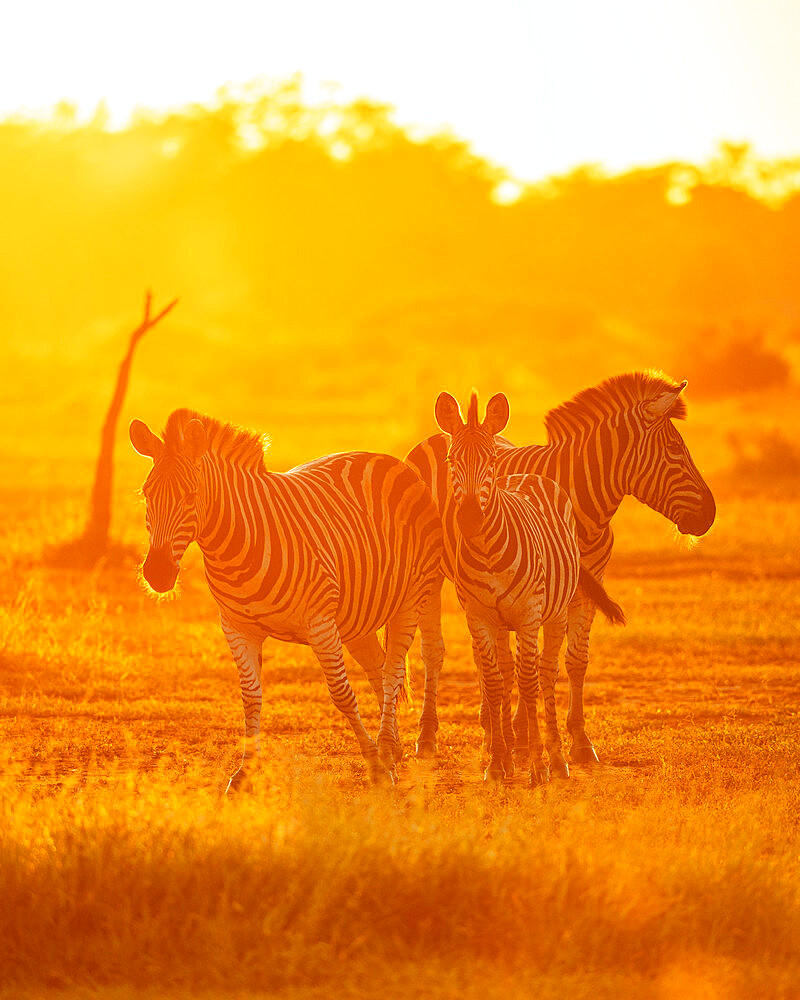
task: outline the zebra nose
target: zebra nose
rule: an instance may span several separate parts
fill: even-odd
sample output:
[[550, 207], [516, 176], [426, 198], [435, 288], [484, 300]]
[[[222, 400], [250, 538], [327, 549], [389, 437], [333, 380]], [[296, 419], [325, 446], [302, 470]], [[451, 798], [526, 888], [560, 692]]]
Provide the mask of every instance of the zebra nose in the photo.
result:
[[158, 593], [165, 593], [173, 588], [177, 578], [179, 567], [172, 558], [169, 546], [165, 546], [154, 549], [150, 549], [142, 567], [142, 573], [149, 586]]
[[477, 535], [481, 531], [483, 524], [483, 513], [476, 495], [473, 494], [466, 497], [458, 508], [456, 517], [458, 526], [463, 535], [468, 538]]
[[713, 496], [710, 491], [702, 499], [698, 510], [685, 515], [678, 524], [679, 531], [684, 534], [700, 536], [706, 533], [715, 521], [716, 507]]

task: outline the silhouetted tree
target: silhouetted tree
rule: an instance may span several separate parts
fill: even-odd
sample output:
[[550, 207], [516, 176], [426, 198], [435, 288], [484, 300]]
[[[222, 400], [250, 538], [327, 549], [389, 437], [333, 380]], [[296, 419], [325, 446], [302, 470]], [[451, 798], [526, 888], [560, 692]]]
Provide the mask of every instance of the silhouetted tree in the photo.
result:
[[59, 546], [48, 554], [50, 561], [79, 565], [93, 564], [108, 553], [111, 515], [113, 476], [113, 454], [117, 425], [127, 389], [134, 351], [141, 338], [170, 312], [178, 302], [176, 298], [155, 315], [151, 315], [152, 295], [148, 290], [145, 297], [143, 320], [131, 333], [127, 352], [120, 365], [115, 388], [101, 433], [101, 443], [91, 497], [89, 517], [83, 534], [77, 539]]

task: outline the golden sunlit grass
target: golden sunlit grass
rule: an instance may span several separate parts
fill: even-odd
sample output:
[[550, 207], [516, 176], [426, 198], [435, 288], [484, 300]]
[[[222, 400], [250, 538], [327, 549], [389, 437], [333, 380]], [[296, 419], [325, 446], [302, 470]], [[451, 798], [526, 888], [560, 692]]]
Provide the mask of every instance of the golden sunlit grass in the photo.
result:
[[[115, 780], [105, 793], [69, 782], [49, 797], [34, 796], [6, 777], [2, 793], [0, 884], [4, 901], [3, 966], [19, 984], [43, 980], [51, 985], [85, 982], [256, 989], [351, 978], [353, 968], [367, 971], [382, 964], [499, 962], [503, 968], [561, 975], [623, 973], [652, 977], [693, 957], [766, 968], [773, 983], [789, 969], [800, 973], [796, 950], [800, 928], [796, 786], [733, 793], [727, 788], [682, 788], [668, 761], [661, 774], [555, 788], [533, 796], [522, 788], [447, 797], [418, 790], [396, 796], [364, 791], [347, 796], [324, 779], [303, 776], [281, 761], [267, 768], [252, 796], [226, 803], [169, 775]], [[776, 741], [759, 752], [780, 755], [788, 749]]]
[[[618, 549], [606, 584], [629, 614], [626, 630], [596, 626], [586, 717], [604, 763], [595, 769], [573, 767], [571, 780], [531, 793], [519, 777], [499, 790], [482, 786], [476, 687], [467, 631], [450, 589], [445, 592], [446, 672], [442, 679], [440, 753], [435, 765], [405, 759], [397, 792], [374, 791], [307, 649], [271, 643], [265, 663], [265, 764], [252, 795], [228, 802], [219, 796], [240, 752], [242, 722], [237, 680], [196, 555], [186, 557], [181, 600], [165, 605], [148, 598], [136, 585], [135, 565], [98, 567], [94, 575], [40, 565], [33, 553], [59, 526], [19, 507], [14, 547], [2, 557], [0, 856], [0, 958], [5, 996], [89, 995], [252, 996], [279, 990], [288, 997], [354, 996], [557, 997], [789, 996], [800, 974], [800, 787], [797, 649], [800, 608], [794, 503], [764, 500], [762, 531], [748, 534], [752, 502], [721, 497], [719, 528], [690, 553], [674, 545], [669, 526], [638, 505], [626, 504], [618, 525]], [[378, 718], [365, 680], [353, 678], [369, 728]], [[408, 751], [415, 728], [414, 712], [404, 707], [400, 722]], [[417, 646], [410, 660], [420, 685]]]

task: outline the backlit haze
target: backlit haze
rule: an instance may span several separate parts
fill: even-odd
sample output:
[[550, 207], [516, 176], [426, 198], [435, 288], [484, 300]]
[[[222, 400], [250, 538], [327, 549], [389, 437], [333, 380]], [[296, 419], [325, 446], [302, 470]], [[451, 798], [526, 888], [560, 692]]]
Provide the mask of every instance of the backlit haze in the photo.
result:
[[[548, 408], [620, 371], [653, 367], [688, 381], [693, 452], [704, 469], [767, 479], [800, 468], [800, 455], [785, 417], [800, 375], [800, 293], [795, 276], [800, 210], [800, 80], [796, 57], [800, 3], [711, 0], [576, 2], [307, 2], [35, 2], [2, 7], [0, 15], [0, 164], [5, 254], [0, 292], [0, 363], [16, 376], [2, 413], [0, 468], [14, 474], [23, 450], [29, 482], [62, 483], [84, 496], [114, 373], [149, 288], [157, 311], [176, 297], [180, 303], [138, 349], [120, 428], [134, 415], [159, 427], [172, 409], [185, 405], [271, 434], [274, 468], [285, 468], [316, 455], [358, 447], [400, 454], [435, 429], [431, 409], [439, 392], [506, 392], [512, 404], [509, 437], [539, 441]], [[119, 452], [119, 490], [128, 490], [142, 471], [126, 440]]]
[[364, 97], [396, 107], [396, 122], [429, 131], [447, 128], [471, 143], [473, 149], [527, 181], [593, 162], [613, 171], [661, 161], [706, 161], [721, 140], [747, 142], [768, 159], [800, 153], [800, 76], [797, 72], [800, 5], [791, 0], [673, 0], [669, 4], [628, 0], [552, 3], [497, 0], [493, 3], [416, 0], [400, 3], [241, 0], [219, 3], [144, 0], [134, 5], [85, 0], [67, 4], [32, 0], [5, 6], [0, 19], [0, 113], [45, 113], [60, 100], [76, 103], [81, 119], [90, 118], [102, 101], [112, 126], [123, 126], [137, 107], [164, 110], [195, 102], [212, 102], [217, 89], [261, 78], [275, 80], [302, 73], [308, 100], [333, 92], [338, 101]]

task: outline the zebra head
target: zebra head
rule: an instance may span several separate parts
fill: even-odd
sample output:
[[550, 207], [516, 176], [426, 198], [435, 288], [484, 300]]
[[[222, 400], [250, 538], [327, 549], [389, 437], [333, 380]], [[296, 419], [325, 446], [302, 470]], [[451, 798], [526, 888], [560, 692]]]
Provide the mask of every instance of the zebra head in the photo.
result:
[[682, 534], [703, 535], [709, 530], [715, 518], [716, 510], [714, 498], [691, 457], [687, 447], [671, 418], [685, 416], [685, 406], [680, 396], [688, 383], [684, 381], [672, 389], [662, 390], [651, 398], [643, 400], [637, 407], [638, 439], [629, 481], [629, 492], [639, 500], [671, 520]]
[[452, 395], [443, 391], [436, 401], [435, 414], [438, 426], [451, 437], [448, 457], [458, 528], [467, 539], [479, 534], [483, 526], [484, 516], [496, 477], [496, 447], [495, 436], [505, 428], [509, 418], [509, 404], [504, 394], [498, 393], [489, 400], [484, 421], [479, 424], [477, 409], [477, 393], [472, 392], [466, 423], [463, 419], [459, 405]]
[[179, 447], [169, 447], [140, 420], [135, 419], [130, 423], [129, 432], [132, 445], [139, 454], [152, 458], [154, 463], [142, 489], [146, 502], [146, 524], [149, 536], [149, 551], [142, 567], [143, 577], [155, 592], [164, 593], [174, 588], [181, 559], [187, 547], [198, 535], [202, 488], [202, 458], [208, 446], [206, 429], [198, 419], [192, 419], [184, 426]]

